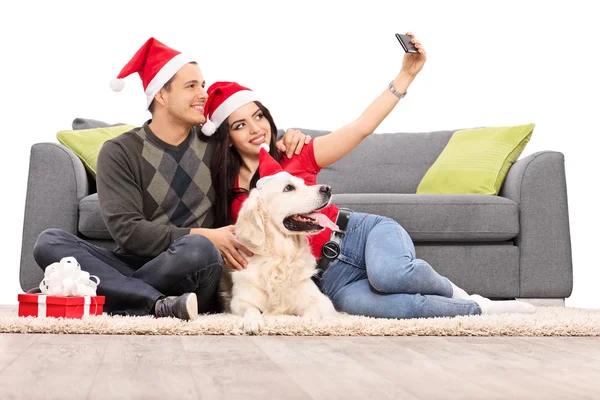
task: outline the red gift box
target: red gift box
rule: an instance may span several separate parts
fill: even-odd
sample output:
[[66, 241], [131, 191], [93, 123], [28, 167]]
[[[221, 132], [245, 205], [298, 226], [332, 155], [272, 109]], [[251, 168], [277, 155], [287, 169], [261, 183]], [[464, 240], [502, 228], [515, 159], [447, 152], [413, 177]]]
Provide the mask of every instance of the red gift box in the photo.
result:
[[88, 315], [101, 315], [103, 312], [103, 307], [105, 300], [105, 296], [50, 296], [39, 294], [19, 294], [18, 297], [19, 304], [18, 315], [23, 316], [46, 317], [81, 318]]

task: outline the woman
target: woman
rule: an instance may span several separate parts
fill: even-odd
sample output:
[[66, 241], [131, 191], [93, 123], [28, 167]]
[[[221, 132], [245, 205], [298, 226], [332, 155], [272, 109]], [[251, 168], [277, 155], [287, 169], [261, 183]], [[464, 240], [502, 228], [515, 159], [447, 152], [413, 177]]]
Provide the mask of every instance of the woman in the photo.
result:
[[[322, 277], [321, 288], [331, 299], [337, 310], [351, 314], [387, 318], [409, 318], [488, 314], [507, 312], [532, 312], [536, 309], [528, 303], [516, 301], [492, 301], [478, 295], [469, 295], [446, 278], [438, 274], [426, 261], [416, 258], [414, 244], [405, 230], [394, 220], [380, 216], [354, 212], [350, 215], [345, 235], [340, 244], [341, 250], [339, 257], [331, 263]], [[287, 172], [304, 179], [307, 186], [316, 184], [318, 171], [339, 160], [353, 149], [366, 137], [371, 134], [406, 93], [407, 88], [421, 70], [426, 60], [426, 53], [420, 42], [409, 32], [418, 54], [405, 53], [400, 73], [379, 97], [375, 99], [357, 120], [327, 135], [315, 138], [290, 158], [282, 157], [275, 148], [277, 130], [271, 114], [256, 98], [254, 92], [233, 82], [217, 82], [208, 89], [209, 96], [205, 108], [207, 122], [202, 131], [209, 135], [215, 133], [216, 147], [211, 166], [213, 184], [217, 193], [216, 213], [217, 227], [234, 223], [242, 204], [259, 179], [259, 146], [264, 142], [270, 146], [269, 152]], [[323, 244], [331, 237], [331, 229], [324, 229], [321, 233], [311, 237], [311, 246], [316, 259], [320, 257]], [[335, 221], [339, 209], [332, 205], [320, 212]], [[224, 254], [225, 265], [231, 268], [242, 268], [230, 254]]]

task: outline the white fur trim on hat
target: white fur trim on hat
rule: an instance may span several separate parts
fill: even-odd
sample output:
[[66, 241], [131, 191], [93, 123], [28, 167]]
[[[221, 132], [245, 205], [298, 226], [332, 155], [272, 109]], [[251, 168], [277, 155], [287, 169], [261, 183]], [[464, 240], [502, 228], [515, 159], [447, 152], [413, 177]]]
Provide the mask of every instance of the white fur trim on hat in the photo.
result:
[[250, 90], [241, 90], [229, 96], [210, 116], [210, 119], [217, 127], [221, 125], [232, 113], [242, 106], [251, 102], [258, 100], [256, 93]]
[[186, 64], [195, 60], [190, 56], [180, 53], [168, 61], [156, 74], [152, 80], [151, 80], [146, 89], [147, 105], [149, 107], [158, 91]]
[[256, 188], [260, 190], [264, 185], [266, 182], [274, 178], [279, 177], [284, 177], [293, 178], [293, 176], [287, 172], [285, 171], [281, 171], [277, 173], [276, 174], [264, 177], [259, 179], [256, 184]]

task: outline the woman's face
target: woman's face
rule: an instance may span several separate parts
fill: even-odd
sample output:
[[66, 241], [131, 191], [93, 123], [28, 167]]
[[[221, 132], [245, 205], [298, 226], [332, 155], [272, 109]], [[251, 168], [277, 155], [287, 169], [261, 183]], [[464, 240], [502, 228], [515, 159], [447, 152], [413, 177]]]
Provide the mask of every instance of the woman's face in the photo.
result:
[[266, 143], [271, 147], [271, 130], [269, 122], [260, 109], [253, 101], [241, 107], [235, 111], [228, 117], [229, 135], [231, 144], [238, 152], [242, 156], [253, 156], [258, 157], [260, 144]]

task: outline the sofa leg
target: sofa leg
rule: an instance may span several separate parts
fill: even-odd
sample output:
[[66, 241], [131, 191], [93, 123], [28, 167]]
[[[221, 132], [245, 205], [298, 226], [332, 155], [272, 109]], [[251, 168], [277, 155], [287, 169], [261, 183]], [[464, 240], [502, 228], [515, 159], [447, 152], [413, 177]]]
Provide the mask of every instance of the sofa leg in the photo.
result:
[[536, 306], [553, 306], [564, 307], [565, 305], [565, 299], [563, 298], [517, 298], [516, 300], [524, 301]]

